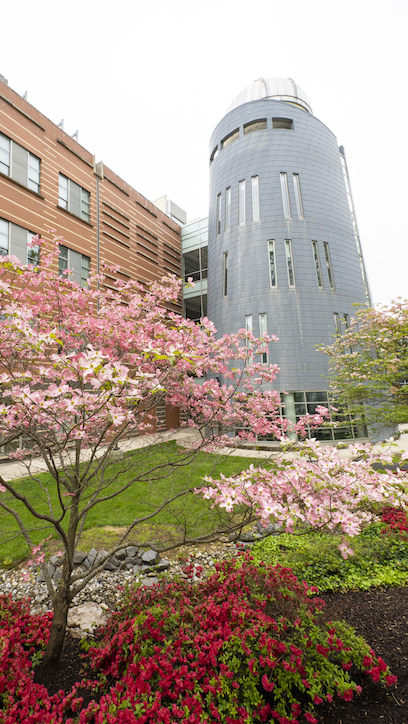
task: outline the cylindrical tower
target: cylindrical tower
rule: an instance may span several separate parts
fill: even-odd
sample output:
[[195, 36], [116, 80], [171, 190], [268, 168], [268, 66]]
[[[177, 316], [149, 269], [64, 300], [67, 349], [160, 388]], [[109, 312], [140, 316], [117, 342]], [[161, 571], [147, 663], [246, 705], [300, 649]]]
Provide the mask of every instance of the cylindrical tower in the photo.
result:
[[261, 79], [256, 81], [238, 95], [212, 134], [210, 146], [210, 191], [208, 269], [208, 315], [221, 335], [246, 327], [256, 335], [276, 334], [280, 341], [271, 345], [270, 360], [282, 368], [275, 387], [281, 391], [303, 393], [288, 398], [286, 403], [295, 405], [291, 416], [302, 414], [302, 407], [313, 401], [313, 392], [327, 390], [328, 358], [316, 350], [316, 345], [332, 343], [333, 335], [344, 329], [355, 309], [352, 305], [370, 303], [355, 220], [349, 202], [349, 189], [346, 185], [344, 167], [335, 136], [323, 123], [313, 116], [306, 94], [290, 79]]

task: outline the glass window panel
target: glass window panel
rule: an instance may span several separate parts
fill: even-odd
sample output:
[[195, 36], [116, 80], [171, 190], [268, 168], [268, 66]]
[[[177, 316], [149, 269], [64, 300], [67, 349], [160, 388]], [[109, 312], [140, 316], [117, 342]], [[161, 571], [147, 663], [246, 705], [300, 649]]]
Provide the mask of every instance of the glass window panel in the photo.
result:
[[221, 194], [218, 194], [217, 199], [217, 224], [216, 222], [217, 235], [219, 235], [221, 231]]
[[202, 297], [202, 316], [207, 316], [207, 294], [203, 294]]
[[185, 281], [187, 281], [188, 277], [193, 276], [194, 274], [198, 275], [195, 279], [199, 279], [199, 271], [200, 267], [199, 260], [199, 248], [194, 250], [190, 251], [183, 254], [184, 272]]
[[9, 245], [9, 223], [1, 218], [0, 221], [0, 256], [4, 256], [8, 255]]
[[60, 173], [59, 178], [59, 204], [63, 209], [68, 209], [68, 179]]
[[225, 148], [226, 147], [235, 140], [239, 137], [239, 129], [236, 129], [222, 140], [221, 143], [221, 149]]
[[244, 135], [248, 134], [255, 131], [261, 130], [265, 130], [267, 127], [267, 120], [265, 119], [261, 119], [250, 122], [244, 125]]
[[293, 263], [292, 249], [291, 244], [291, 240], [285, 240], [285, 247], [287, 264], [289, 287], [295, 287], [295, 283]]
[[81, 287], [88, 287], [87, 281], [89, 276], [90, 270], [90, 258], [84, 255], [82, 255], [81, 264]]
[[253, 221], [257, 221], [260, 217], [259, 204], [259, 180], [258, 176], [256, 176], [251, 178], [252, 198], [252, 215]]
[[59, 248], [59, 274], [61, 275], [68, 267], [68, 248], [64, 246], [60, 245]]
[[335, 331], [337, 335], [341, 335], [342, 334], [340, 318], [338, 313], [333, 313], [334, 319]]
[[282, 129], [289, 130], [293, 128], [293, 121], [292, 119], [282, 118], [272, 118], [272, 125], [273, 129]]
[[241, 225], [245, 224], [245, 180], [243, 180], [239, 182], [239, 225]]
[[[252, 317], [252, 315], [246, 315], [245, 318], [245, 330], [248, 332], [252, 332], [253, 328]], [[248, 347], [252, 346], [248, 339], [245, 342], [247, 347]]]
[[2, 134], [0, 134], [0, 171], [6, 175], [10, 175], [10, 140]]
[[227, 252], [223, 254], [223, 297], [227, 297], [228, 291], [228, 252]]
[[296, 416], [304, 416], [306, 413], [306, 407], [304, 404], [296, 403], [295, 404], [295, 412]]
[[287, 173], [280, 173], [280, 177], [282, 197], [284, 214], [285, 218], [291, 218], [291, 213], [289, 195], [288, 185], [287, 178]]
[[315, 265], [316, 275], [318, 286], [319, 288], [323, 289], [323, 282], [321, 270], [320, 260], [318, 248], [318, 245], [316, 241], [312, 241], [312, 246]]
[[[260, 313], [259, 316], [259, 332], [260, 338], [263, 338], [267, 333], [267, 320], [266, 313]], [[262, 364], [267, 364], [268, 360], [268, 355], [265, 351], [261, 356], [261, 360]]]
[[28, 187], [38, 193], [40, 189], [40, 161], [41, 160], [29, 153], [28, 158]]
[[293, 178], [297, 211], [299, 219], [303, 219], [304, 215], [302, 199], [300, 185], [299, 174], [293, 174]]
[[229, 230], [231, 227], [231, 187], [230, 187], [226, 189], [225, 196], [225, 231]]
[[33, 237], [37, 235], [33, 232], [27, 231], [27, 264], [33, 264], [34, 266], [38, 266], [40, 261], [40, 248], [37, 246], [32, 246], [31, 243]]
[[328, 402], [327, 391], [317, 391], [315, 392], [306, 392], [306, 401], [309, 402], [316, 402], [320, 404], [326, 403], [327, 406]]
[[90, 193], [84, 189], [81, 188], [81, 218], [89, 222], [90, 220]]
[[210, 157], [210, 162], [212, 162], [217, 156], [219, 151], [218, 150], [218, 146], [216, 146], [212, 153]]
[[304, 403], [304, 393], [302, 392], [294, 392], [294, 402], [300, 403]]
[[270, 283], [271, 287], [276, 287], [277, 285], [276, 265], [275, 254], [275, 244], [274, 240], [269, 240], [268, 243], [269, 263], [270, 279]]
[[329, 244], [326, 242], [324, 242], [324, 250], [327, 270], [329, 281], [330, 287], [333, 291], [334, 289], [334, 282], [332, 268], [329, 248]]

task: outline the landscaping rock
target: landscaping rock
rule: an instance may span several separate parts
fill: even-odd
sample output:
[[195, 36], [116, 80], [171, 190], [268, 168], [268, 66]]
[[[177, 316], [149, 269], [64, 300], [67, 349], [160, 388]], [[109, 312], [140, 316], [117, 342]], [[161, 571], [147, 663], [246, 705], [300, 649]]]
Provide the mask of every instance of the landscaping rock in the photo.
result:
[[153, 563], [158, 563], [160, 559], [158, 552], [153, 550], [154, 549], [151, 549], [143, 553], [141, 557], [143, 562], [152, 564]]

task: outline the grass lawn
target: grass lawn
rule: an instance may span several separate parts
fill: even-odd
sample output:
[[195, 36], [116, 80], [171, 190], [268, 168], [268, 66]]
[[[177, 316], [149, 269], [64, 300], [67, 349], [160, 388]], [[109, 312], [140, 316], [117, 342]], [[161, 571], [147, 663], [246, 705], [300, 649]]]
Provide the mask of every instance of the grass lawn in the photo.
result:
[[[87, 514], [82, 541], [78, 547], [87, 550], [98, 536], [97, 531], [106, 527], [120, 528], [129, 524], [137, 517], [148, 515], [167, 498], [182, 490], [199, 486], [206, 475], [234, 474], [249, 466], [255, 460], [231, 456], [227, 458], [208, 453], [200, 453], [187, 464], [178, 467], [174, 465], [185, 453], [174, 441], [141, 449], [128, 454], [125, 459], [111, 464], [105, 474], [104, 482], [109, 483], [108, 493], [119, 489], [136, 475], [143, 477], [117, 497], [97, 505]], [[168, 505], [151, 521], [141, 524], [132, 534], [132, 540], [140, 543], [153, 539], [162, 541], [174, 537], [184, 526], [191, 535], [204, 533], [213, 529], [229, 516], [224, 511], [217, 509], [212, 510], [209, 501], [205, 501], [198, 495], [187, 493], [184, 497]], [[48, 514], [50, 503], [55, 515], [62, 511], [58, 498], [56, 484], [50, 473], [36, 475], [35, 481], [25, 477], [15, 483], [19, 494], [26, 496], [38, 511]], [[0, 508], [0, 565], [7, 566], [25, 558], [29, 552], [28, 547], [18, 530], [14, 517]], [[6, 492], [1, 498], [17, 510], [35, 543], [51, 535], [56, 538], [53, 528], [47, 523], [36, 520], [19, 501]], [[90, 494], [95, 490], [95, 483], [91, 483], [86, 491]], [[66, 514], [61, 524], [66, 527], [68, 518]], [[68, 505], [69, 498], [64, 496], [63, 502]], [[116, 537], [111, 530], [112, 540]], [[109, 531], [104, 531], [104, 539]]]

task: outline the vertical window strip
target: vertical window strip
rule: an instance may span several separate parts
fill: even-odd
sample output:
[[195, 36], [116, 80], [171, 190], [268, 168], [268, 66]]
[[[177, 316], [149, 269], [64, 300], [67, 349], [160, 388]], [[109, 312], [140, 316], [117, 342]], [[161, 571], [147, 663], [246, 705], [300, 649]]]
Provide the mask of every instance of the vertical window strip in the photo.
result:
[[322, 289], [324, 288], [319, 255], [318, 245], [316, 241], [312, 241], [312, 246], [316, 273], [317, 283], [319, 288]]
[[0, 172], [8, 176], [10, 175], [11, 157], [11, 143], [9, 139], [0, 133]]
[[221, 194], [218, 194], [217, 199], [217, 218], [216, 227], [217, 237], [221, 232]]
[[295, 286], [294, 268], [293, 263], [293, 258], [291, 240], [286, 238], [285, 243], [285, 247], [287, 264], [288, 274], [289, 287], [294, 288]]
[[7, 256], [9, 253], [9, 230], [10, 224], [6, 221], [0, 218], [0, 256]]
[[241, 225], [245, 224], [245, 180], [243, 180], [239, 182], [239, 225]]
[[33, 232], [27, 231], [27, 263], [35, 266], [39, 266], [40, 256], [40, 250], [38, 245], [33, 246], [31, 245], [32, 239], [37, 235]]
[[225, 231], [229, 230], [231, 226], [231, 187], [230, 187], [226, 189], [225, 196]]
[[[261, 339], [267, 334], [267, 324], [266, 313], [260, 313], [259, 316], [259, 335]], [[268, 355], [265, 351], [261, 355], [261, 360], [262, 364], [267, 364], [268, 362]]]
[[228, 252], [223, 253], [223, 298], [227, 297], [228, 291]]
[[297, 211], [299, 219], [304, 219], [304, 215], [302, 199], [301, 192], [299, 176], [298, 174], [293, 174], [293, 179]]
[[335, 329], [336, 335], [340, 336], [342, 334], [340, 318], [338, 313], [334, 312], [333, 314], [334, 318]]
[[251, 178], [252, 196], [252, 217], [253, 221], [257, 221], [260, 219], [259, 198], [259, 180], [258, 176], [256, 176]]
[[59, 204], [63, 209], [68, 209], [68, 178], [59, 173]]
[[291, 218], [291, 213], [289, 195], [288, 185], [287, 178], [287, 173], [280, 173], [280, 177], [282, 196], [284, 214], [285, 218]]
[[275, 240], [269, 240], [268, 243], [269, 265], [270, 285], [273, 289], [277, 287], [276, 259], [275, 256]]
[[[252, 332], [253, 328], [252, 317], [252, 315], [246, 315], [245, 318], [245, 330], [248, 332]], [[251, 348], [252, 344], [247, 338], [246, 340], [246, 346]]]
[[323, 243], [328, 276], [330, 288], [334, 291], [335, 287], [334, 286], [334, 281], [331, 261], [329, 248], [329, 244], [326, 242]]

